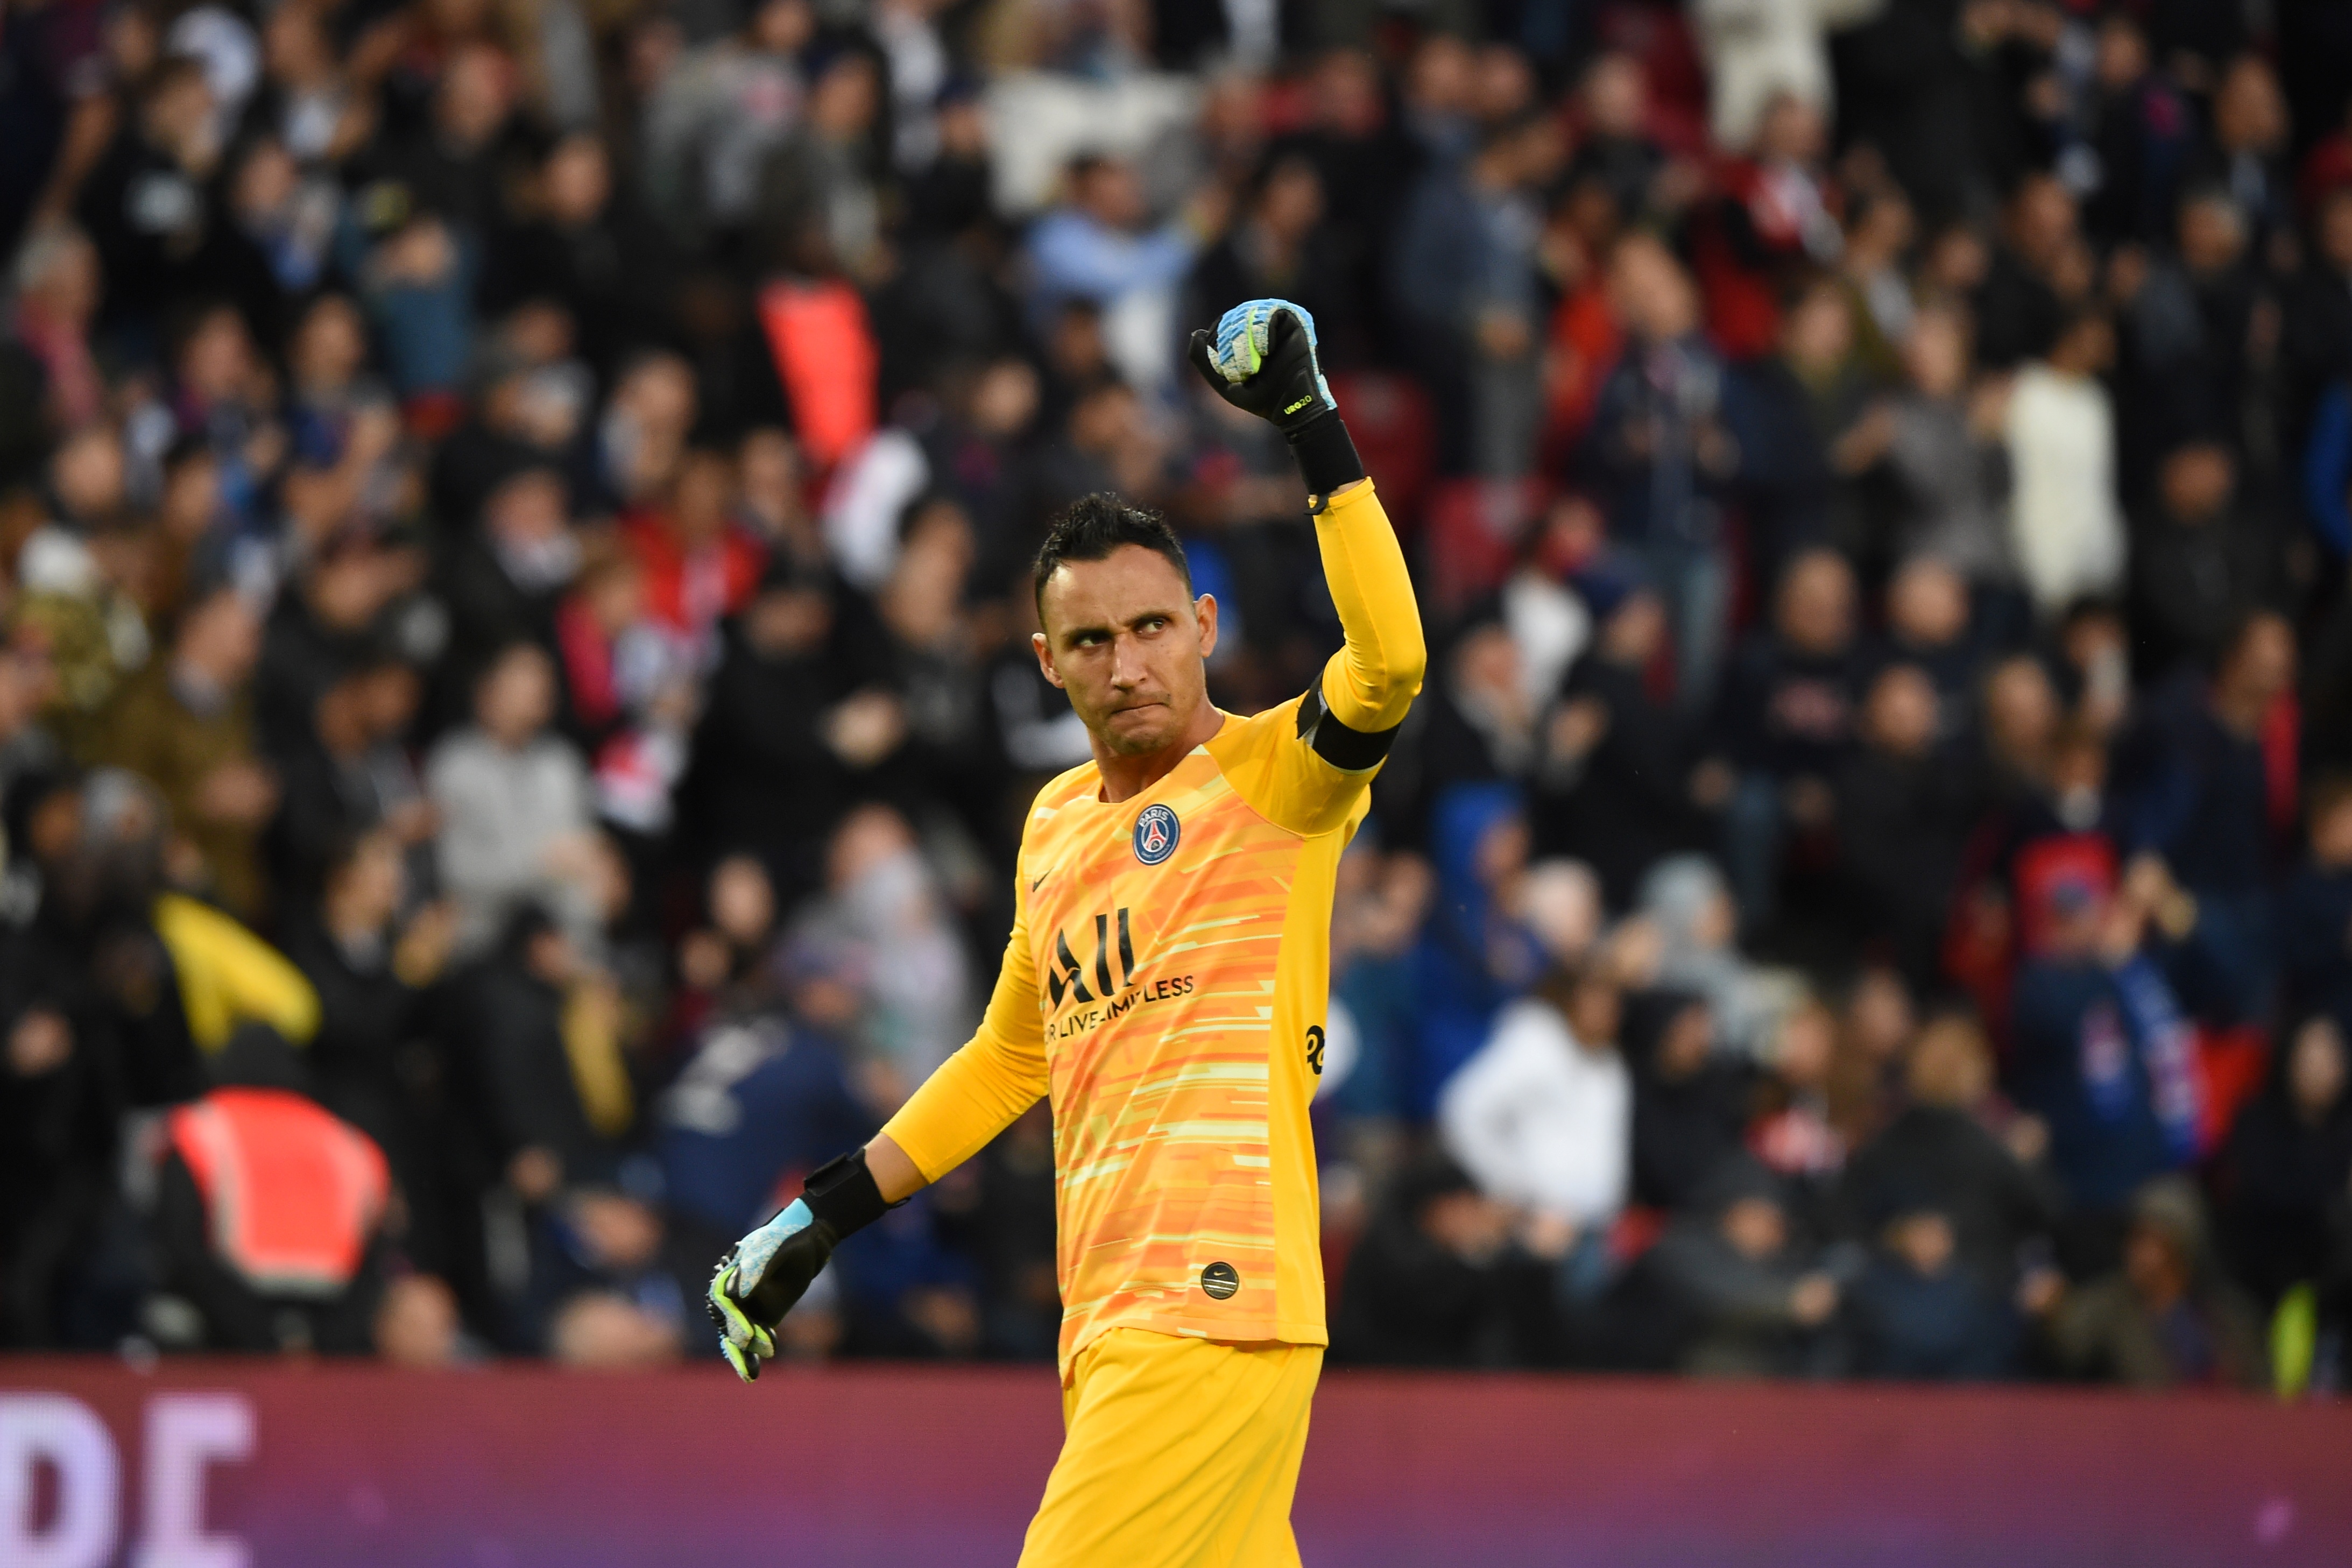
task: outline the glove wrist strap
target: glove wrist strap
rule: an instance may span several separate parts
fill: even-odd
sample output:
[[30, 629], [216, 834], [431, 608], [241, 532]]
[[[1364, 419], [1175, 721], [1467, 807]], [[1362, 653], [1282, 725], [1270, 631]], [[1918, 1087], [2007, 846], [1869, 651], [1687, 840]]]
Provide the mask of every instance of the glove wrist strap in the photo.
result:
[[1328, 497], [1335, 490], [1368, 476], [1343, 420], [1336, 411], [1327, 410], [1286, 433], [1310, 496]]
[[836, 1242], [874, 1222], [893, 1205], [885, 1203], [868, 1166], [863, 1147], [825, 1163], [807, 1177], [802, 1196], [814, 1219], [826, 1227]]

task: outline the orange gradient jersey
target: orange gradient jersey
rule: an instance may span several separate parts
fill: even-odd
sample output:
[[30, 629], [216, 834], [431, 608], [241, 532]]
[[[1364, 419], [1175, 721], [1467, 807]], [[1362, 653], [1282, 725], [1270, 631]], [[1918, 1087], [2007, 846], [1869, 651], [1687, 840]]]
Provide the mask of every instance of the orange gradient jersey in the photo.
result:
[[1050, 1096], [1055, 1126], [1062, 1363], [1108, 1328], [1135, 1327], [1229, 1342], [1327, 1342], [1309, 1105], [1321, 1068], [1333, 893], [1339, 858], [1368, 807], [1367, 788], [1422, 672], [1420, 626], [1400, 552], [1368, 484], [1318, 515], [1325, 563], [1349, 640], [1312, 692], [1253, 718], [1227, 716], [1219, 732], [1139, 796], [1108, 804], [1092, 763], [1063, 774], [1041, 791], [1026, 821], [1018, 867], [1016, 922], [981, 1032], [922, 1088], [885, 1130], [931, 1180], [967, 1158], [1043, 1093]]

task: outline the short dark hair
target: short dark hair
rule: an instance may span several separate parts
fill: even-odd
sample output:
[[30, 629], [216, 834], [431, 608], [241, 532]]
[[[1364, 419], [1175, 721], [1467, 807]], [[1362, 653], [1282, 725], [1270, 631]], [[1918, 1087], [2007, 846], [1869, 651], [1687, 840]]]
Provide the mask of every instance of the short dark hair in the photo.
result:
[[1160, 513], [1132, 505], [1113, 493], [1093, 492], [1071, 503], [1054, 521], [1034, 559], [1032, 587], [1042, 625], [1042, 590], [1064, 563], [1102, 561], [1122, 547], [1136, 545], [1160, 553], [1175, 570], [1191, 595], [1192, 584], [1189, 565], [1181, 542]]

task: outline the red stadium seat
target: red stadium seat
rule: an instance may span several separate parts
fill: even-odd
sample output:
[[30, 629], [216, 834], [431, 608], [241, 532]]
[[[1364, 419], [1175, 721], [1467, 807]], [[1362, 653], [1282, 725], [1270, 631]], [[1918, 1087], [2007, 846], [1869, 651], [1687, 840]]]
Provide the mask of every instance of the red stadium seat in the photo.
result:
[[1330, 376], [1333, 395], [1344, 415], [1360, 454], [1380, 490], [1383, 505], [1401, 535], [1410, 538], [1421, 522], [1421, 505], [1434, 463], [1434, 424], [1426, 392], [1414, 381], [1394, 374], [1369, 370]]

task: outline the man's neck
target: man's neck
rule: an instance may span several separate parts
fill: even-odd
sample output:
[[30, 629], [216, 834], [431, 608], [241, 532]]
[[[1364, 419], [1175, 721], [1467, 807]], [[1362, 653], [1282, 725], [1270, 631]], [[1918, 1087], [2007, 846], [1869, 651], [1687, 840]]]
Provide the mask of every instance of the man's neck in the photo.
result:
[[1121, 803], [1145, 792], [1177, 766], [1194, 748], [1214, 736], [1223, 724], [1225, 715], [1212, 703], [1203, 701], [1191, 724], [1178, 739], [1152, 752], [1130, 755], [1111, 752], [1099, 736], [1090, 732], [1089, 738], [1102, 782], [1101, 798], [1108, 804]]

